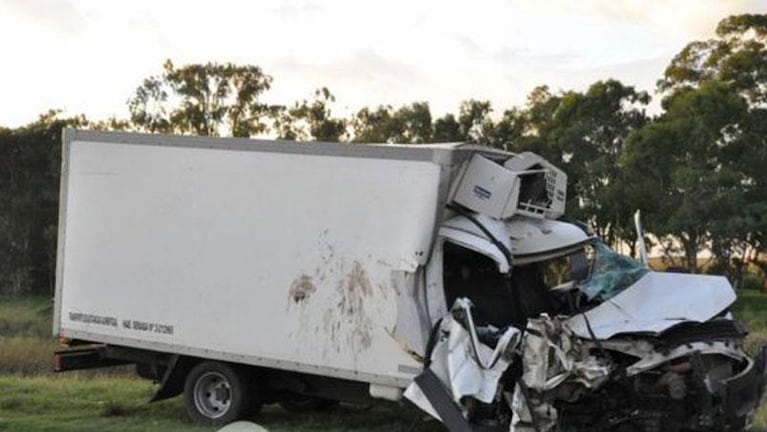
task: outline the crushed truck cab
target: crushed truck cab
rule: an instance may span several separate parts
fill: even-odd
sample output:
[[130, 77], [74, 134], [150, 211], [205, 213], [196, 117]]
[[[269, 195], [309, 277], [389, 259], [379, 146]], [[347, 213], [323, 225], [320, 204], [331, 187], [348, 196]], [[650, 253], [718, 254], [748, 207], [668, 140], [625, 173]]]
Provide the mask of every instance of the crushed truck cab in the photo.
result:
[[659, 273], [610, 250], [581, 225], [564, 221], [567, 175], [536, 153], [514, 154], [470, 144], [400, 145], [358, 145], [64, 130], [54, 331], [67, 343], [56, 354], [58, 371], [136, 363], [138, 373], [159, 383], [154, 401], [183, 394], [190, 417], [203, 424], [220, 425], [254, 414], [263, 404], [276, 403], [295, 411], [323, 408], [334, 401], [409, 400], [453, 430], [570, 431], [602, 430], [683, 431], [745, 430], [765, 390], [765, 350], [750, 358], [741, 348], [746, 329], [727, 311], [736, 297], [726, 278]]

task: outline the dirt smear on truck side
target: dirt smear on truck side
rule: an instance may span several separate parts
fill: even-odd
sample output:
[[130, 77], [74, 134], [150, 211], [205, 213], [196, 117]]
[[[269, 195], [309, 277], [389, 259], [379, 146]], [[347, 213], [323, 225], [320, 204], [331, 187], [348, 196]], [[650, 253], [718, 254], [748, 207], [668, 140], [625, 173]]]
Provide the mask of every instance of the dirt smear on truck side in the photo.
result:
[[373, 295], [373, 285], [368, 277], [364, 268], [361, 263], [355, 261], [351, 270], [342, 281], [337, 288], [340, 299], [337, 304], [337, 309], [333, 311], [327, 310], [323, 317], [323, 326], [337, 351], [350, 346], [355, 353], [370, 348], [372, 341], [373, 322], [366, 312], [365, 307], [365, 299]]
[[289, 299], [295, 303], [299, 303], [307, 299], [316, 291], [316, 287], [311, 276], [304, 274], [297, 277], [291, 284], [289, 291]]
[[[371, 348], [374, 324], [366, 308], [366, 302], [376, 295], [375, 286], [370, 279], [364, 265], [358, 261], [354, 261], [350, 270], [344, 270], [343, 259], [339, 263], [322, 268], [318, 268], [314, 277], [304, 273], [296, 277], [291, 283], [288, 294], [288, 311], [294, 304], [299, 309], [297, 334], [306, 335], [310, 327], [314, 325], [314, 334], [326, 338], [329, 342], [324, 350], [323, 357], [329, 349], [339, 353], [350, 349], [352, 353], [358, 353]], [[330, 299], [322, 299], [314, 306], [324, 308], [321, 317], [321, 322], [312, 324], [308, 307], [314, 294], [334, 274], [338, 275], [335, 284], [335, 289]], [[333, 303], [324, 303], [328, 300]]]

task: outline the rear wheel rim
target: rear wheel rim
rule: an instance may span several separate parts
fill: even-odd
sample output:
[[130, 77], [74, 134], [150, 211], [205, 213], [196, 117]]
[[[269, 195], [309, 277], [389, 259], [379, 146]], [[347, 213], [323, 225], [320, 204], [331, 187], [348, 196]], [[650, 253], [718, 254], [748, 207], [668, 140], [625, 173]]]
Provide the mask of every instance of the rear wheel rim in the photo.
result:
[[218, 372], [210, 371], [203, 374], [196, 380], [193, 391], [194, 401], [195, 407], [199, 413], [208, 418], [215, 419], [223, 416], [229, 411], [231, 404], [231, 385], [228, 379], [222, 374]]

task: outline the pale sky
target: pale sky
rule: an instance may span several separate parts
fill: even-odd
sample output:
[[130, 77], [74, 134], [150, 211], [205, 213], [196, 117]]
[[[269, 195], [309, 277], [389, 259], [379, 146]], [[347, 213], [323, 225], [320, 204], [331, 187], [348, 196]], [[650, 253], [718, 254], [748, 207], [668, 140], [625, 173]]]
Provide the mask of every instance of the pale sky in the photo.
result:
[[269, 102], [287, 104], [310, 97], [314, 89], [325, 85], [337, 96], [336, 112], [345, 115], [363, 106], [429, 101], [435, 116], [457, 111], [460, 101], [468, 98], [491, 99], [497, 112], [522, 103], [535, 85], [547, 84], [554, 89], [583, 89], [598, 79], [614, 78], [650, 91], [673, 55], [691, 40], [711, 37], [718, 20], [734, 13], [767, 13], [767, 0], [486, 0], [482, 1], [410, 0], [365, 1], [361, 0], [220, 0], [207, 2], [186, 0], [0, 0], [0, 37], [3, 61], [0, 68], [0, 126], [14, 127], [34, 121], [40, 113], [50, 108], [63, 108], [66, 114], [84, 113], [90, 118], [127, 117], [126, 101], [145, 77], [161, 72], [162, 63], [169, 58], [177, 65], [210, 61], [255, 64], [274, 77], [273, 89], [265, 96]]

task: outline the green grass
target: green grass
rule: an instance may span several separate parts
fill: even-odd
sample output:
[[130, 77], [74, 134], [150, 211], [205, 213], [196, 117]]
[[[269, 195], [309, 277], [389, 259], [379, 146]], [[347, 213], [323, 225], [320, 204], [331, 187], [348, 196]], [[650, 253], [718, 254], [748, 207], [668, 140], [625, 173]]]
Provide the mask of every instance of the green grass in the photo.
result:
[[52, 334], [52, 301], [49, 297], [35, 296], [27, 297], [0, 297], [0, 373], [15, 373], [29, 375], [50, 372], [53, 366], [53, 352], [58, 345]]
[[181, 416], [182, 410], [169, 408], [175, 403], [145, 404], [151, 390], [150, 384], [128, 378], [84, 378], [78, 375], [23, 377], [16, 375], [0, 376], [0, 420], [0, 430], [39, 431], [98, 431], [105, 430], [122, 431], [159, 430], [190, 430], [190, 425], [184, 424]]
[[[7, 375], [0, 377], [0, 430], [19, 431], [126, 431], [212, 431], [216, 428], [197, 427], [187, 422], [181, 398], [155, 403], [147, 403], [153, 388], [150, 382], [128, 377], [90, 377], [86, 379], [76, 375], [63, 375], [28, 377]], [[266, 407], [254, 420], [271, 431], [408, 431], [414, 421], [418, 421], [418, 430], [443, 430], [436, 421], [424, 422], [421, 414], [395, 406], [378, 406], [367, 408], [348, 405], [342, 405], [323, 412], [307, 414], [290, 414], [275, 406]]]
[[[753, 354], [762, 346], [767, 344], [767, 294], [754, 290], [741, 290], [738, 294], [739, 297], [733, 310], [733, 314], [746, 325], [750, 332], [745, 341], [745, 348], [748, 353]], [[767, 420], [767, 415], [764, 419]]]
[[756, 331], [767, 332], [767, 294], [754, 290], [742, 290], [738, 292], [738, 299], [733, 310], [734, 314], [749, 327], [750, 331]]
[[7, 336], [17, 336], [41, 338], [52, 338], [52, 325], [53, 301], [50, 297], [44, 296], [26, 296], [20, 297], [0, 296], [0, 337]]
[[0, 372], [7, 373], [29, 375], [51, 372], [53, 368], [53, 352], [59, 346], [56, 342], [50, 339], [42, 339], [20, 336], [0, 337]]

